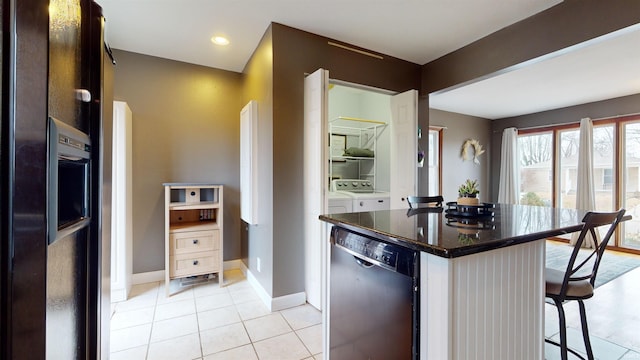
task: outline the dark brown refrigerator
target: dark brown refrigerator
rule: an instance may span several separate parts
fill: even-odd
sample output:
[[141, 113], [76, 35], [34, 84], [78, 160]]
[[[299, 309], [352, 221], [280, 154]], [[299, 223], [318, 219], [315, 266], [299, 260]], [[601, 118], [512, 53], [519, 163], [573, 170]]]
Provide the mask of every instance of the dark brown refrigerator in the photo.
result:
[[100, 6], [89, 0], [3, 0], [2, 5], [2, 126], [0, 135], [0, 165], [2, 169], [0, 180], [0, 359], [96, 359], [109, 352], [101, 349], [102, 337], [108, 338], [108, 296], [109, 262], [109, 233], [103, 234], [103, 227], [110, 227], [109, 219], [102, 219], [103, 195], [105, 153], [103, 123], [103, 106], [107, 100], [103, 91], [104, 58], [103, 19]]

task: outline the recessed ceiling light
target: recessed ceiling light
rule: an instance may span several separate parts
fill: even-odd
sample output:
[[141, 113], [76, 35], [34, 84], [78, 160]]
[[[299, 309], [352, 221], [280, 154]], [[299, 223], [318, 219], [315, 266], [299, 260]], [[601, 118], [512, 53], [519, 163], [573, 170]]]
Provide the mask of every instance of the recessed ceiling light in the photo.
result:
[[211, 38], [211, 40], [212, 42], [217, 45], [227, 45], [229, 44], [229, 40], [227, 38], [220, 36], [215, 36]]

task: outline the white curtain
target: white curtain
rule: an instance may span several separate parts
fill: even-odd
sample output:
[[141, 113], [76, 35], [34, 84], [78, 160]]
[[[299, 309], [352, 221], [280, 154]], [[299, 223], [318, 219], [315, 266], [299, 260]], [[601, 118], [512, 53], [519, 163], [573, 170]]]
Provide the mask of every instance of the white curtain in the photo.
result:
[[[580, 124], [579, 147], [577, 170], [576, 209], [592, 211], [590, 210], [595, 210], [595, 191], [593, 169], [593, 125], [590, 118], [582, 118]], [[589, 233], [582, 245], [584, 247], [593, 248], [595, 244], [593, 239]], [[574, 246], [578, 237], [578, 233], [573, 233], [570, 243]]]
[[500, 178], [499, 183], [498, 202], [501, 203], [518, 204], [519, 195], [519, 171], [518, 164], [517, 141], [517, 129], [512, 127], [504, 129], [502, 138], [501, 153]]

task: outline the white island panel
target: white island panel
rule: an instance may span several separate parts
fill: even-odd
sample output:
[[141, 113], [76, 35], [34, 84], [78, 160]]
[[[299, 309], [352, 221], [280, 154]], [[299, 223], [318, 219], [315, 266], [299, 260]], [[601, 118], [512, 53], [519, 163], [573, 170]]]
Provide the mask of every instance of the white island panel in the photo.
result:
[[525, 359], [539, 360], [544, 358], [544, 240], [526, 243], [456, 258], [445, 258], [424, 252], [421, 253], [420, 359]]

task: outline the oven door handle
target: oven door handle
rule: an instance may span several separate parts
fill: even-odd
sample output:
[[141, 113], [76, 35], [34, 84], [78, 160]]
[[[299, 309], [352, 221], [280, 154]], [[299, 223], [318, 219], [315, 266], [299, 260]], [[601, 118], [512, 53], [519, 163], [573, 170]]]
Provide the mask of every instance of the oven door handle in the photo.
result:
[[375, 265], [372, 263], [367, 261], [360, 258], [356, 256], [354, 256], [355, 262], [360, 266], [367, 269], [372, 267]]

